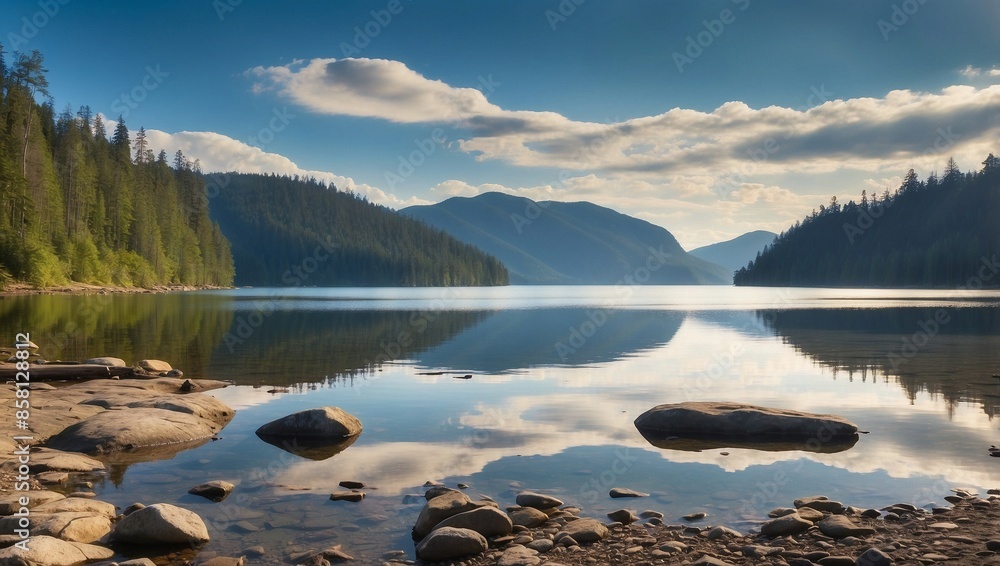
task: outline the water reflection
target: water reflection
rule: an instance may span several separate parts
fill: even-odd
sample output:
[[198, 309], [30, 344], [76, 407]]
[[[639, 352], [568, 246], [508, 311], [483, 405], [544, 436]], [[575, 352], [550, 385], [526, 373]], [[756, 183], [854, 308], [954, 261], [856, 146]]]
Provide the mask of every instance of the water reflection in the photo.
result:
[[946, 400], [949, 414], [954, 414], [957, 404], [978, 402], [991, 418], [1000, 412], [1000, 380], [993, 378], [1000, 368], [1000, 311], [992, 307], [940, 307], [932, 308], [859, 309], [815, 309], [758, 311], [757, 319], [797, 351], [832, 369], [833, 377], [864, 382], [881, 380], [887, 382], [891, 379], [900, 385], [912, 404], [923, 391]]

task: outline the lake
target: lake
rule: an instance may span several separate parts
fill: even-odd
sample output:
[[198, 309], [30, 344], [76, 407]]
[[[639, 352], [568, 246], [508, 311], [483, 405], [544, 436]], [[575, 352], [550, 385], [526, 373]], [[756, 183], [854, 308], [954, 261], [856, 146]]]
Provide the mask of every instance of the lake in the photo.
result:
[[[404, 289], [250, 289], [153, 295], [7, 297], [0, 300], [1, 325], [8, 336], [27, 330], [49, 360], [107, 356], [165, 359], [190, 377], [229, 380], [236, 385], [211, 393], [238, 410], [218, 440], [153, 461], [117, 461], [96, 489], [100, 498], [120, 506], [167, 501], [194, 510], [205, 519], [213, 539], [204, 550], [236, 555], [249, 546], [264, 545], [271, 560], [283, 560], [286, 551], [338, 545], [365, 562], [398, 548], [413, 557], [409, 532], [424, 501], [419, 496], [426, 480], [469, 484], [469, 496], [488, 495], [506, 507], [521, 488], [546, 491], [596, 517], [623, 507], [660, 510], [669, 524], [694, 511], [708, 512], [706, 522], [748, 530], [770, 510], [801, 496], [820, 494], [863, 508], [902, 502], [923, 506], [943, 503], [951, 487], [1000, 488], [1000, 459], [988, 457], [987, 447], [1000, 441], [1000, 298], [999, 291], [736, 288], [724, 286], [552, 287]], [[638, 434], [632, 420], [654, 405], [690, 400], [727, 400], [845, 416], [866, 432], [852, 448], [832, 453], [701, 446], [655, 447]], [[360, 418], [365, 430], [353, 445], [326, 459], [301, 458], [261, 441], [253, 433], [258, 426], [292, 412], [327, 405], [338, 406]], [[186, 494], [189, 487], [216, 478], [238, 484], [226, 502], [215, 503]], [[361, 503], [328, 501], [340, 480], [360, 480], [373, 487]], [[652, 494], [639, 500], [611, 500], [607, 490], [620, 485]]]

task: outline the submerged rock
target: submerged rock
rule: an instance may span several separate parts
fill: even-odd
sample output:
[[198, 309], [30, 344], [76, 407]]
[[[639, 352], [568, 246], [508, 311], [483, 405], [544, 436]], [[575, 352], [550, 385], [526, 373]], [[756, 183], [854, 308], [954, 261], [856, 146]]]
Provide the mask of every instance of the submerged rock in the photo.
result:
[[529, 507], [537, 509], [550, 509], [564, 505], [562, 501], [553, 497], [529, 491], [522, 491], [516, 495], [516, 504], [525, 507]]
[[193, 487], [188, 490], [189, 494], [197, 495], [211, 500], [215, 502], [220, 502], [226, 498], [232, 491], [235, 487], [232, 483], [220, 480], [215, 480], [198, 485]]
[[[223, 427], [214, 420], [205, 418], [190, 413], [158, 408], [131, 408], [126, 411], [111, 410], [96, 414], [70, 426], [47, 441], [49, 447], [65, 451], [91, 453], [105, 453], [144, 447], [168, 445], [210, 438]], [[231, 419], [232, 412], [230, 408], [229, 413]]]
[[694, 438], [731, 439], [738, 441], [798, 441], [819, 446], [839, 441], [856, 440], [858, 427], [842, 417], [763, 407], [731, 402], [685, 402], [656, 406], [637, 417], [634, 422], [637, 429], [648, 438], [664, 438], [675, 436], [684, 439]]

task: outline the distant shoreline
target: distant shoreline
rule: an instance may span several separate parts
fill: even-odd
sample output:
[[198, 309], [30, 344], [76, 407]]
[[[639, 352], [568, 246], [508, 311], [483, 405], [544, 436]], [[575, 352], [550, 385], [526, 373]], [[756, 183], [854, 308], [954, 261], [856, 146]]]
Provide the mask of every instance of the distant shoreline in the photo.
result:
[[196, 285], [158, 285], [150, 288], [136, 287], [126, 287], [110, 285], [97, 285], [74, 282], [69, 284], [43, 288], [36, 288], [26, 283], [11, 283], [6, 289], [0, 290], [0, 297], [36, 295], [98, 295], [121, 294], [159, 294], [186, 291], [233, 289], [235, 287], [225, 287], [206, 285], [202, 286]]

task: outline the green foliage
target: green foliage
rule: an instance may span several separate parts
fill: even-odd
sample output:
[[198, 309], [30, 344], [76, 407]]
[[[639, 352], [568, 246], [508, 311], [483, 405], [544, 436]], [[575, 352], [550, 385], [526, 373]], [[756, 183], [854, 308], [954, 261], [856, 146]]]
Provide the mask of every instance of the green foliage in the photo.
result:
[[[39, 105], [35, 96], [46, 97], [48, 85], [40, 53], [33, 52], [29, 55], [17, 54], [0, 88], [0, 268], [11, 277], [41, 287], [66, 283], [69, 279], [95, 284], [110, 283], [129, 286], [149, 286], [172, 283], [227, 286], [233, 283], [233, 265], [228, 244], [209, 219], [203, 177], [186, 165], [173, 171], [165, 161], [148, 159], [149, 151], [143, 151], [133, 163], [128, 128], [120, 117], [109, 141], [105, 124], [84, 105], [75, 115], [69, 106], [56, 117], [51, 101]], [[6, 69], [0, 46], [0, 69]]]
[[507, 270], [500, 261], [439, 231], [384, 207], [374, 205], [351, 193], [339, 191], [314, 180], [264, 175], [229, 173], [212, 180], [218, 187], [218, 195], [212, 199], [212, 215], [231, 244], [236, 268], [236, 283], [241, 285], [316, 286], [423, 286], [504, 285], [509, 282]]
[[870, 201], [825, 207], [783, 233], [751, 263], [735, 273], [734, 283], [740, 285], [931, 287], [998, 287], [1000, 279], [991, 268], [1000, 249], [1000, 225], [995, 216], [1000, 207], [1000, 162], [991, 153], [980, 172], [962, 174], [951, 160], [945, 176], [940, 180], [933, 175], [922, 183], [911, 169], [895, 194], [886, 193]]

